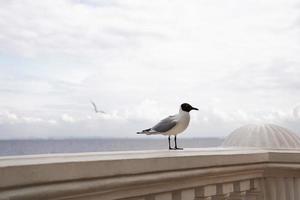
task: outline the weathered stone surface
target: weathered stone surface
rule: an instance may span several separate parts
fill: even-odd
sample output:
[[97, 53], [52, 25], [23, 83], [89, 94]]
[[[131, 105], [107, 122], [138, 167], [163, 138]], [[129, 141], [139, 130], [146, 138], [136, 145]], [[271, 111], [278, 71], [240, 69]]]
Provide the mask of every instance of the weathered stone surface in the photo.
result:
[[[19, 200], [55, 200], [70, 199], [74, 200], [113, 199], [170, 199], [183, 200], [182, 198], [208, 199], [226, 196], [226, 193], [232, 193], [237, 187], [242, 191], [246, 192], [251, 190], [264, 188], [267, 197], [273, 198], [276, 194], [276, 188], [285, 183], [281, 181], [289, 181], [285, 184], [294, 185], [296, 189], [299, 185], [300, 171], [300, 151], [294, 150], [268, 150], [226, 149], [219, 148], [215, 149], [190, 149], [182, 151], [152, 151], [130, 152], [100, 153], [74, 154], [46, 155], [15, 157], [0, 157], [0, 199]], [[280, 191], [296, 192], [299, 190], [289, 190], [285, 189]]]

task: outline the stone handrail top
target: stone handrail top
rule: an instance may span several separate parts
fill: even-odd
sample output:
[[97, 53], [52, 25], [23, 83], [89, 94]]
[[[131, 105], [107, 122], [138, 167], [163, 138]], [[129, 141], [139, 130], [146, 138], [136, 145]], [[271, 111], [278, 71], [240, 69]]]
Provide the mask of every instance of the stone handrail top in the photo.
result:
[[[54, 199], [60, 196], [64, 196], [97, 194], [102, 197], [97, 199], [105, 199], [102, 195], [112, 195], [115, 197], [106, 199], [116, 199], [120, 197], [130, 197], [131, 193], [125, 192], [121, 192], [130, 189], [135, 190], [134, 195], [142, 195], [146, 194], [150, 187], [155, 187], [155, 185], [165, 184], [165, 187], [156, 186], [155, 192], [170, 191], [185, 188], [190, 188], [200, 184], [213, 184], [225, 182], [233, 182], [239, 180], [247, 180], [280, 175], [295, 175], [299, 174], [300, 164], [300, 150], [294, 149], [279, 149], [235, 148], [199, 148], [195, 149], [186, 149], [182, 151], [157, 150], [145, 151], [104, 152], [42, 155], [18, 156], [14, 156], [0, 157], [0, 196], [18, 200], [47, 199]], [[181, 182], [184, 187], [179, 184], [175, 184], [169, 185], [175, 180], [190, 180], [187, 182]], [[137, 189], [141, 187], [145, 189]]]
[[258, 148], [221, 148], [187, 148], [181, 151], [159, 150], [130, 151], [97, 152], [77, 153], [44, 154], [31, 155], [15, 156], [0, 156], [0, 167], [34, 165], [38, 164], [69, 163], [96, 161], [104, 161], [141, 159], [158, 158], [163, 158], [190, 157], [199, 156], [230, 155], [255, 154], [285, 153], [293, 154], [294, 153], [299, 154], [300, 150], [294, 149], [276, 149], [264, 148], [266, 149]]

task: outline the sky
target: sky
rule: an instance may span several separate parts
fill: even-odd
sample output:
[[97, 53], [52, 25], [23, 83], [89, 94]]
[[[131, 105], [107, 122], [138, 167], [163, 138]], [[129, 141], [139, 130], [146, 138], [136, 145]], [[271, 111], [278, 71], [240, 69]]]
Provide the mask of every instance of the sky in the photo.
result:
[[[148, 1], [142, 0], [0, 0], [0, 139], [91, 137], [147, 137], [134, 134], [138, 131], [152, 126], [161, 119], [171, 114], [177, 114], [180, 104], [186, 102], [198, 108], [198, 112], [191, 112], [191, 122], [183, 137], [224, 137], [238, 127], [251, 123], [275, 123], [300, 134], [300, 0], [227, 0], [189, 0], [185, 1], [173, 0]], [[93, 110], [90, 100], [94, 101], [106, 114], [96, 114]]]

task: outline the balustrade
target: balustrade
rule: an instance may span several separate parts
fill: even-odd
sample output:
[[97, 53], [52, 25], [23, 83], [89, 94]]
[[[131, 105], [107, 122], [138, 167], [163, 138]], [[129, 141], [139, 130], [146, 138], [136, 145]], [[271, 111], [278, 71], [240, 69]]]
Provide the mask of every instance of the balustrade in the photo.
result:
[[81, 154], [41, 156], [9, 157], [0, 158], [0, 200], [111, 200], [115, 199], [124, 200], [300, 200], [300, 151], [283, 150], [279, 151], [241, 149], [237, 150], [227, 149], [193, 149], [180, 152], [163, 151]]

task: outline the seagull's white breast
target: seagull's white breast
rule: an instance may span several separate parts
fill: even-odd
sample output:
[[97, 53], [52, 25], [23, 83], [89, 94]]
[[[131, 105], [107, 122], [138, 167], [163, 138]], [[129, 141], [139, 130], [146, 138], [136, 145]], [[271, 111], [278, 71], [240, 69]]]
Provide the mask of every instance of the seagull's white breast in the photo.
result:
[[190, 116], [189, 112], [181, 112], [175, 117], [177, 118], [177, 122], [176, 126], [174, 126], [171, 130], [166, 132], [165, 135], [176, 135], [183, 132], [188, 126], [190, 121]]

